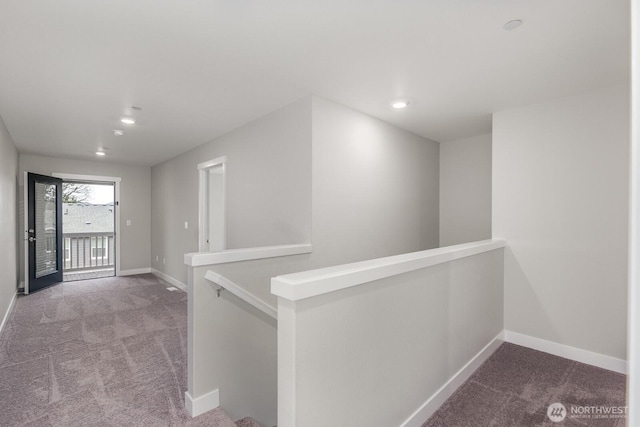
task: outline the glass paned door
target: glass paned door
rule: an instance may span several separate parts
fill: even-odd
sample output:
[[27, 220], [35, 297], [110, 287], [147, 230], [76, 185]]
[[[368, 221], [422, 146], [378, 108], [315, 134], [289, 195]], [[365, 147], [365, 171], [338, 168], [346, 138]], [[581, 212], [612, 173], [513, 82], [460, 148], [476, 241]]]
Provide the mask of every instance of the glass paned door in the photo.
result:
[[25, 289], [25, 293], [30, 293], [62, 281], [62, 216], [62, 179], [31, 173], [27, 173], [28, 187], [28, 228], [26, 232], [26, 245], [28, 245], [28, 279]]

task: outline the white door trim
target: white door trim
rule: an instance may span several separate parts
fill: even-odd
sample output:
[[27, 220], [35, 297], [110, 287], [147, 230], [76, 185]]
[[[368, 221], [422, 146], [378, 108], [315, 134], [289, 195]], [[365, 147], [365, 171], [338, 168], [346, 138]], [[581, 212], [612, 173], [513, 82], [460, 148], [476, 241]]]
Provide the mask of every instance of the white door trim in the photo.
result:
[[226, 167], [227, 157], [224, 156], [200, 163], [197, 166], [199, 177], [199, 198], [198, 207], [199, 211], [198, 220], [199, 227], [198, 238], [198, 252], [210, 252], [208, 243], [207, 242], [209, 235], [208, 207], [209, 203], [208, 192], [209, 184], [209, 177], [208, 170], [213, 167], [221, 165], [222, 169], [222, 184], [223, 188], [222, 203], [222, 220], [225, 225], [223, 228], [221, 239], [222, 243], [222, 248], [226, 249]]
[[640, 254], [640, 221], [638, 216], [640, 212], [640, 168], [637, 163], [640, 158], [640, 121], [638, 117], [640, 110], [640, 43], [635, 42], [640, 34], [640, 0], [631, 0], [631, 38], [632, 42], [631, 59], [631, 121], [629, 191], [629, 236], [628, 271], [627, 348], [628, 367], [627, 400], [628, 409], [627, 420], [627, 425], [632, 426], [640, 424], [640, 262], [638, 258]]
[[29, 294], [30, 279], [29, 278], [29, 246], [27, 242], [28, 236], [28, 229], [29, 225], [28, 214], [28, 186], [28, 177], [29, 171], [24, 171], [23, 190], [23, 240], [24, 262], [23, 268], [24, 270], [24, 294], [27, 295]]

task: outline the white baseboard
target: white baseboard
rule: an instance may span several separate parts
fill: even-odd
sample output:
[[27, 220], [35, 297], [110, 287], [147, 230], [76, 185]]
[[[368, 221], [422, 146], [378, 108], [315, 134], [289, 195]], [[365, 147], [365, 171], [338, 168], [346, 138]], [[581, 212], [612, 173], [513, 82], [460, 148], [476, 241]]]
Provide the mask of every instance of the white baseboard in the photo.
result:
[[135, 269], [121, 270], [116, 274], [119, 276], [124, 276], [142, 274], [151, 273], [151, 268], [139, 268]]
[[220, 390], [216, 389], [204, 395], [197, 398], [192, 398], [188, 391], [185, 394], [185, 406], [189, 414], [193, 417], [195, 417], [209, 411], [219, 407], [220, 403], [219, 398], [219, 391]]
[[187, 285], [168, 275], [158, 270], [152, 268], [150, 272], [163, 280], [180, 289], [186, 293], [188, 289]]
[[506, 330], [504, 332], [504, 341], [561, 357], [623, 374], [627, 374], [627, 361], [609, 356], [573, 347]]
[[480, 366], [483, 362], [487, 360], [503, 342], [507, 342], [586, 364], [624, 374], [627, 374], [627, 362], [621, 359], [541, 339], [510, 331], [504, 330], [455, 374], [399, 427], [420, 427]]
[[13, 308], [17, 295], [17, 288], [4, 315], [1, 323], [0, 324], [0, 333], [2, 332], [4, 327]]
[[417, 410], [406, 420], [399, 427], [421, 427], [440, 406], [470, 377], [497, 349], [502, 343], [502, 336], [502, 332], [491, 341], [464, 366], [457, 372], [439, 389]]

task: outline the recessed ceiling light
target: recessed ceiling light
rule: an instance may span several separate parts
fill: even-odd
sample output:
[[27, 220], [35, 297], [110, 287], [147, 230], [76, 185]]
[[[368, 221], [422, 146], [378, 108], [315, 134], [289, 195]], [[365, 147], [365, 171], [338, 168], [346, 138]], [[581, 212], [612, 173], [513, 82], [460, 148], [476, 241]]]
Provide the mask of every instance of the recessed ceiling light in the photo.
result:
[[520, 20], [516, 19], [517, 20], [512, 20], [506, 23], [503, 27], [504, 30], [509, 30], [507, 31], [513, 30], [521, 26], [523, 22], [524, 21]]
[[409, 104], [409, 102], [404, 100], [397, 100], [399, 101], [395, 101], [391, 104], [394, 109], [401, 109], [406, 108]]
[[113, 130], [114, 135], [117, 136], [122, 136], [124, 135], [124, 131], [122, 130], [117, 129]]
[[96, 151], [95, 154], [99, 156], [104, 156], [107, 154], [103, 151]]
[[134, 124], [136, 123], [134, 119], [125, 117], [126, 118], [121, 118], [120, 121], [125, 124]]
[[142, 109], [141, 107], [137, 106], [131, 106], [131, 109], [137, 111], [141, 111]]

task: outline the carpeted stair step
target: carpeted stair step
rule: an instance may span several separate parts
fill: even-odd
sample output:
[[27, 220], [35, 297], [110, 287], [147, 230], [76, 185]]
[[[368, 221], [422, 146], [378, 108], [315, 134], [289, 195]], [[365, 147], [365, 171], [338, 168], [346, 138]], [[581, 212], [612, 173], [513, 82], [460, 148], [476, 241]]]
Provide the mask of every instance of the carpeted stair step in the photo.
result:
[[220, 407], [193, 418], [190, 423], [185, 424], [191, 427], [262, 427], [252, 417], [246, 417], [234, 423], [224, 410]]
[[239, 420], [235, 423], [237, 427], [261, 427], [255, 420], [250, 417], [246, 417], [240, 420]]
[[219, 407], [215, 409], [207, 412], [194, 418], [189, 422], [185, 425], [196, 427], [204, 426], [211, 427], [237, 427], [230, 417], [226, 414], [222, 408]]

